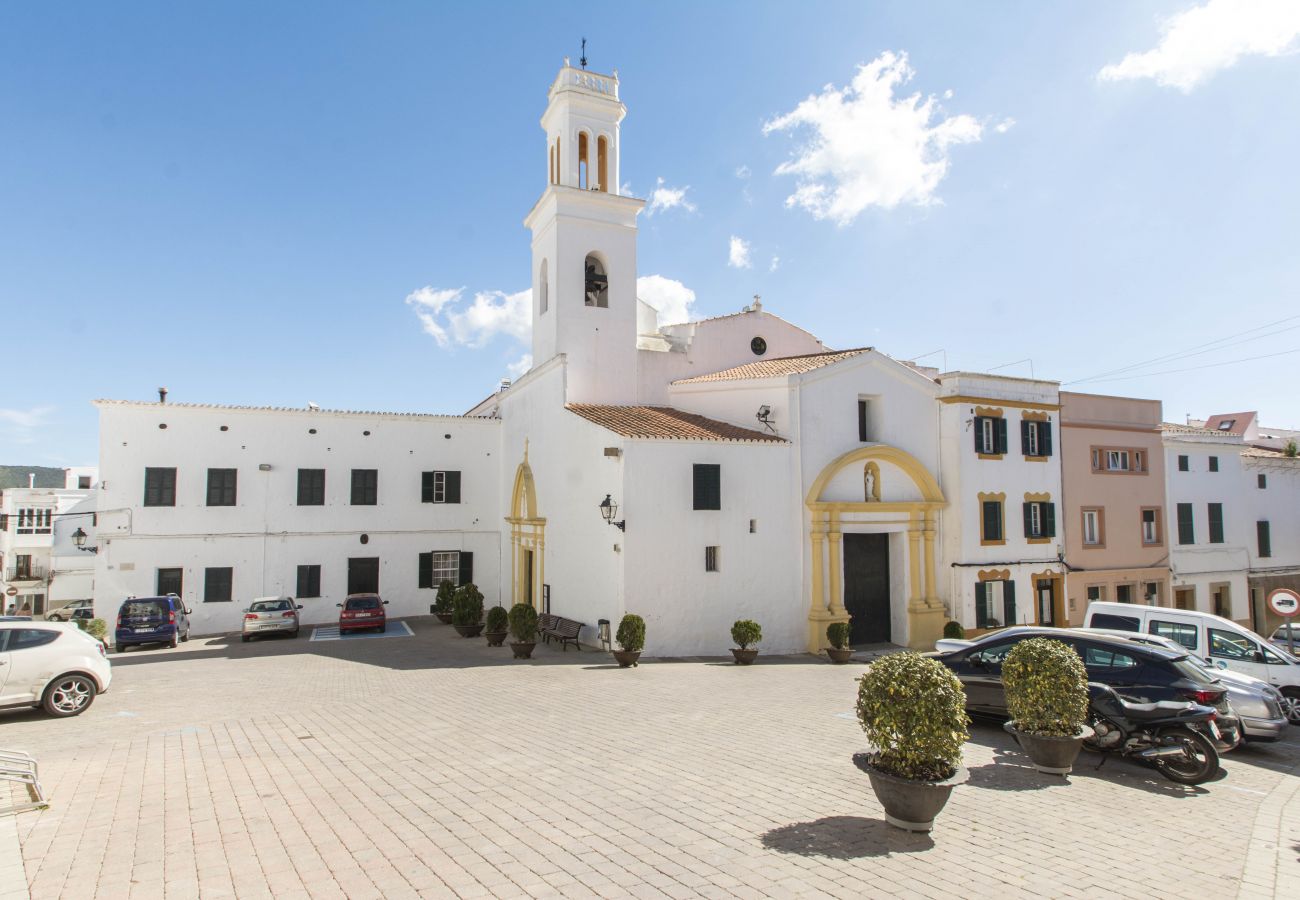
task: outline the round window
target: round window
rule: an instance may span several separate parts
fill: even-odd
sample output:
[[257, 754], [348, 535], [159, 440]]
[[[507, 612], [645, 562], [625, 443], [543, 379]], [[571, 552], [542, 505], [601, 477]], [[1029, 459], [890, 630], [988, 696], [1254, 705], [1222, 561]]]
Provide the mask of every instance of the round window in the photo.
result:
[[762, 355], [766, 352], [767, 346], [765, 339], [761, 337], [754, 337], [751, 341], [751, 350], [756, 355]]

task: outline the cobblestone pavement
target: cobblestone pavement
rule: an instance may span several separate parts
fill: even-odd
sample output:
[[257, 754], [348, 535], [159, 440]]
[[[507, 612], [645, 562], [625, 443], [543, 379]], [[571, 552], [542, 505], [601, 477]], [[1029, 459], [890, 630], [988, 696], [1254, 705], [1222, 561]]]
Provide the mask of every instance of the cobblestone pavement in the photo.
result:
[[[977, 724], [965, 754], [972, 781], [957, 790], [931, 836], [909, 835], [886, 826], [865, 778], [850, 762], [864, 740], [851, 711], [860, 665], [836, 666], [810, 658], [764, 659], [749, 669], [718, 660], [649, 663], [619, 671], [604, 654], [539, 647], [535, 662], [518, 662], [431, 620], [417, 619], [414, 637], [348, 642], [194, 640], [176, 650], [136, 650], [114, 658], [115, 686], [81, 717], [57, 722], [30, 711], [0, 712], [0, 744], [38, 754], [52, 807], [0, 826], [0, 874], [13, 872], [18, 843], [31, 898], [544, 896], [593, 897], [924, 896], [1224, 896], [1300, 896], [1300, 735], [1226, 756], [1226, 778], [1201, 788], [1182, 788], [1135, 764], [1112, 758], [1098, 771], [1088, 755], [1068, 782], [1036, 774], [998, 728]], [[0, 896], [22, 896], [22, 886], [7, 883]]]

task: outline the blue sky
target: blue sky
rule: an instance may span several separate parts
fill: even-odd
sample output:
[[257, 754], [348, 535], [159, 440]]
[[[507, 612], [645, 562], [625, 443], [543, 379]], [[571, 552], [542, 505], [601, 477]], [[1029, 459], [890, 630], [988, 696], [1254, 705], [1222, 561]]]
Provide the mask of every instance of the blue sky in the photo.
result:
[[[1300, 427], [1298, 278], [1300, 26], [1292, 3], [1173, 0], [1161, 3], [612, 3], [599, 8], [550, 3], [446, 4], [243, 3], [5, 4], [0, 10], [0, 288], [9, 359], [0, 404], [0, 463], [87, 464], [97, 457], [96, 397], [151, 399], [160, 384], [178, 401], [460, 413], [488, 393], [528, 350], [511, 296], [529, 286], [529, 238], [520, 221], [545, 186], [546, 144], [537, 122], [556, 69], [586, 35], [592, 69], [621, 72], [623, 182], [661, 202], [642, 222], [638, 264], [647, 289], [700, 317], [739, 310], [757, 292], [769, 309], [840, 347], [868, 344], [934, 365], [1030, 375], [1062, 380], [1075, 389], [1163, 399], [1166, 418], [1259, 408], [1266, 423]], [[441, 344], [422, 326], [421, 311], [447, 335]]]

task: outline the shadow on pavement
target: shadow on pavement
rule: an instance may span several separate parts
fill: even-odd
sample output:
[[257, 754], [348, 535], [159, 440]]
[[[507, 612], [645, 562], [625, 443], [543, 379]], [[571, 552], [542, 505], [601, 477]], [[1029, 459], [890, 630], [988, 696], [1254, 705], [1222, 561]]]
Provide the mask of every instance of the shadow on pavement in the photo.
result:
[[765, 848], [785, 853], [845, 860], [884, 856], [894, 853], [908, 853], [923, 852], [933, 848], [934, 843], [928, 835], [908, 833], [890, 826], [882, 820], [851, 816], [832, 816], [808, 822], [801, 822], [773, 829], [762, 835], [762, 842]]

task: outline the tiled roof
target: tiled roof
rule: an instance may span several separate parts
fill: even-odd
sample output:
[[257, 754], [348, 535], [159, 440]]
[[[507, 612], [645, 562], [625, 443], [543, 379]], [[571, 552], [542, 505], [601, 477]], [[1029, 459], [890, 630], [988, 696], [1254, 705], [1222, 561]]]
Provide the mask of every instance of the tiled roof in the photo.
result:
[[810, 371], [871, 351], [871, 346], [846, 350], [760, 360], [713, 373], [677, 380], [673, 384], [683, 384], [776, 377], [798, 374]]
[[1163, 432], [1174, 434], [1222, 434], [1210, 428], [1172, 423], [1162, 423], [1159, 428]]
[[595, 424], [626, 437], [661, 439], [779, 443], [787, 442], [776, 435], [745, 428], [667, 407], [598, 405], [592, 404], [567, 404], [567, 409]]
[[1300, 462], [1296, 457], [1289, 457], [1283, 451], [1259, 447], [1252, 447], [1248, 446], [1240, 452], [1242, 456], [1277, 459], [1291, 459]]
[[183, 409], [192, 409], [319, 414], [326, 415], [375, 416], [423, 419], [454, 419], [487, 420], [487, 416], [464, 416], [460, 415], [400, 412], [364, 411], [268, 406], [257, 406], [179, 402], [138, 401], [111, 399], [99, 399], [92, 402], [97, 406], [123, 406], [146, 407], [164, 411], [174, 408]]

